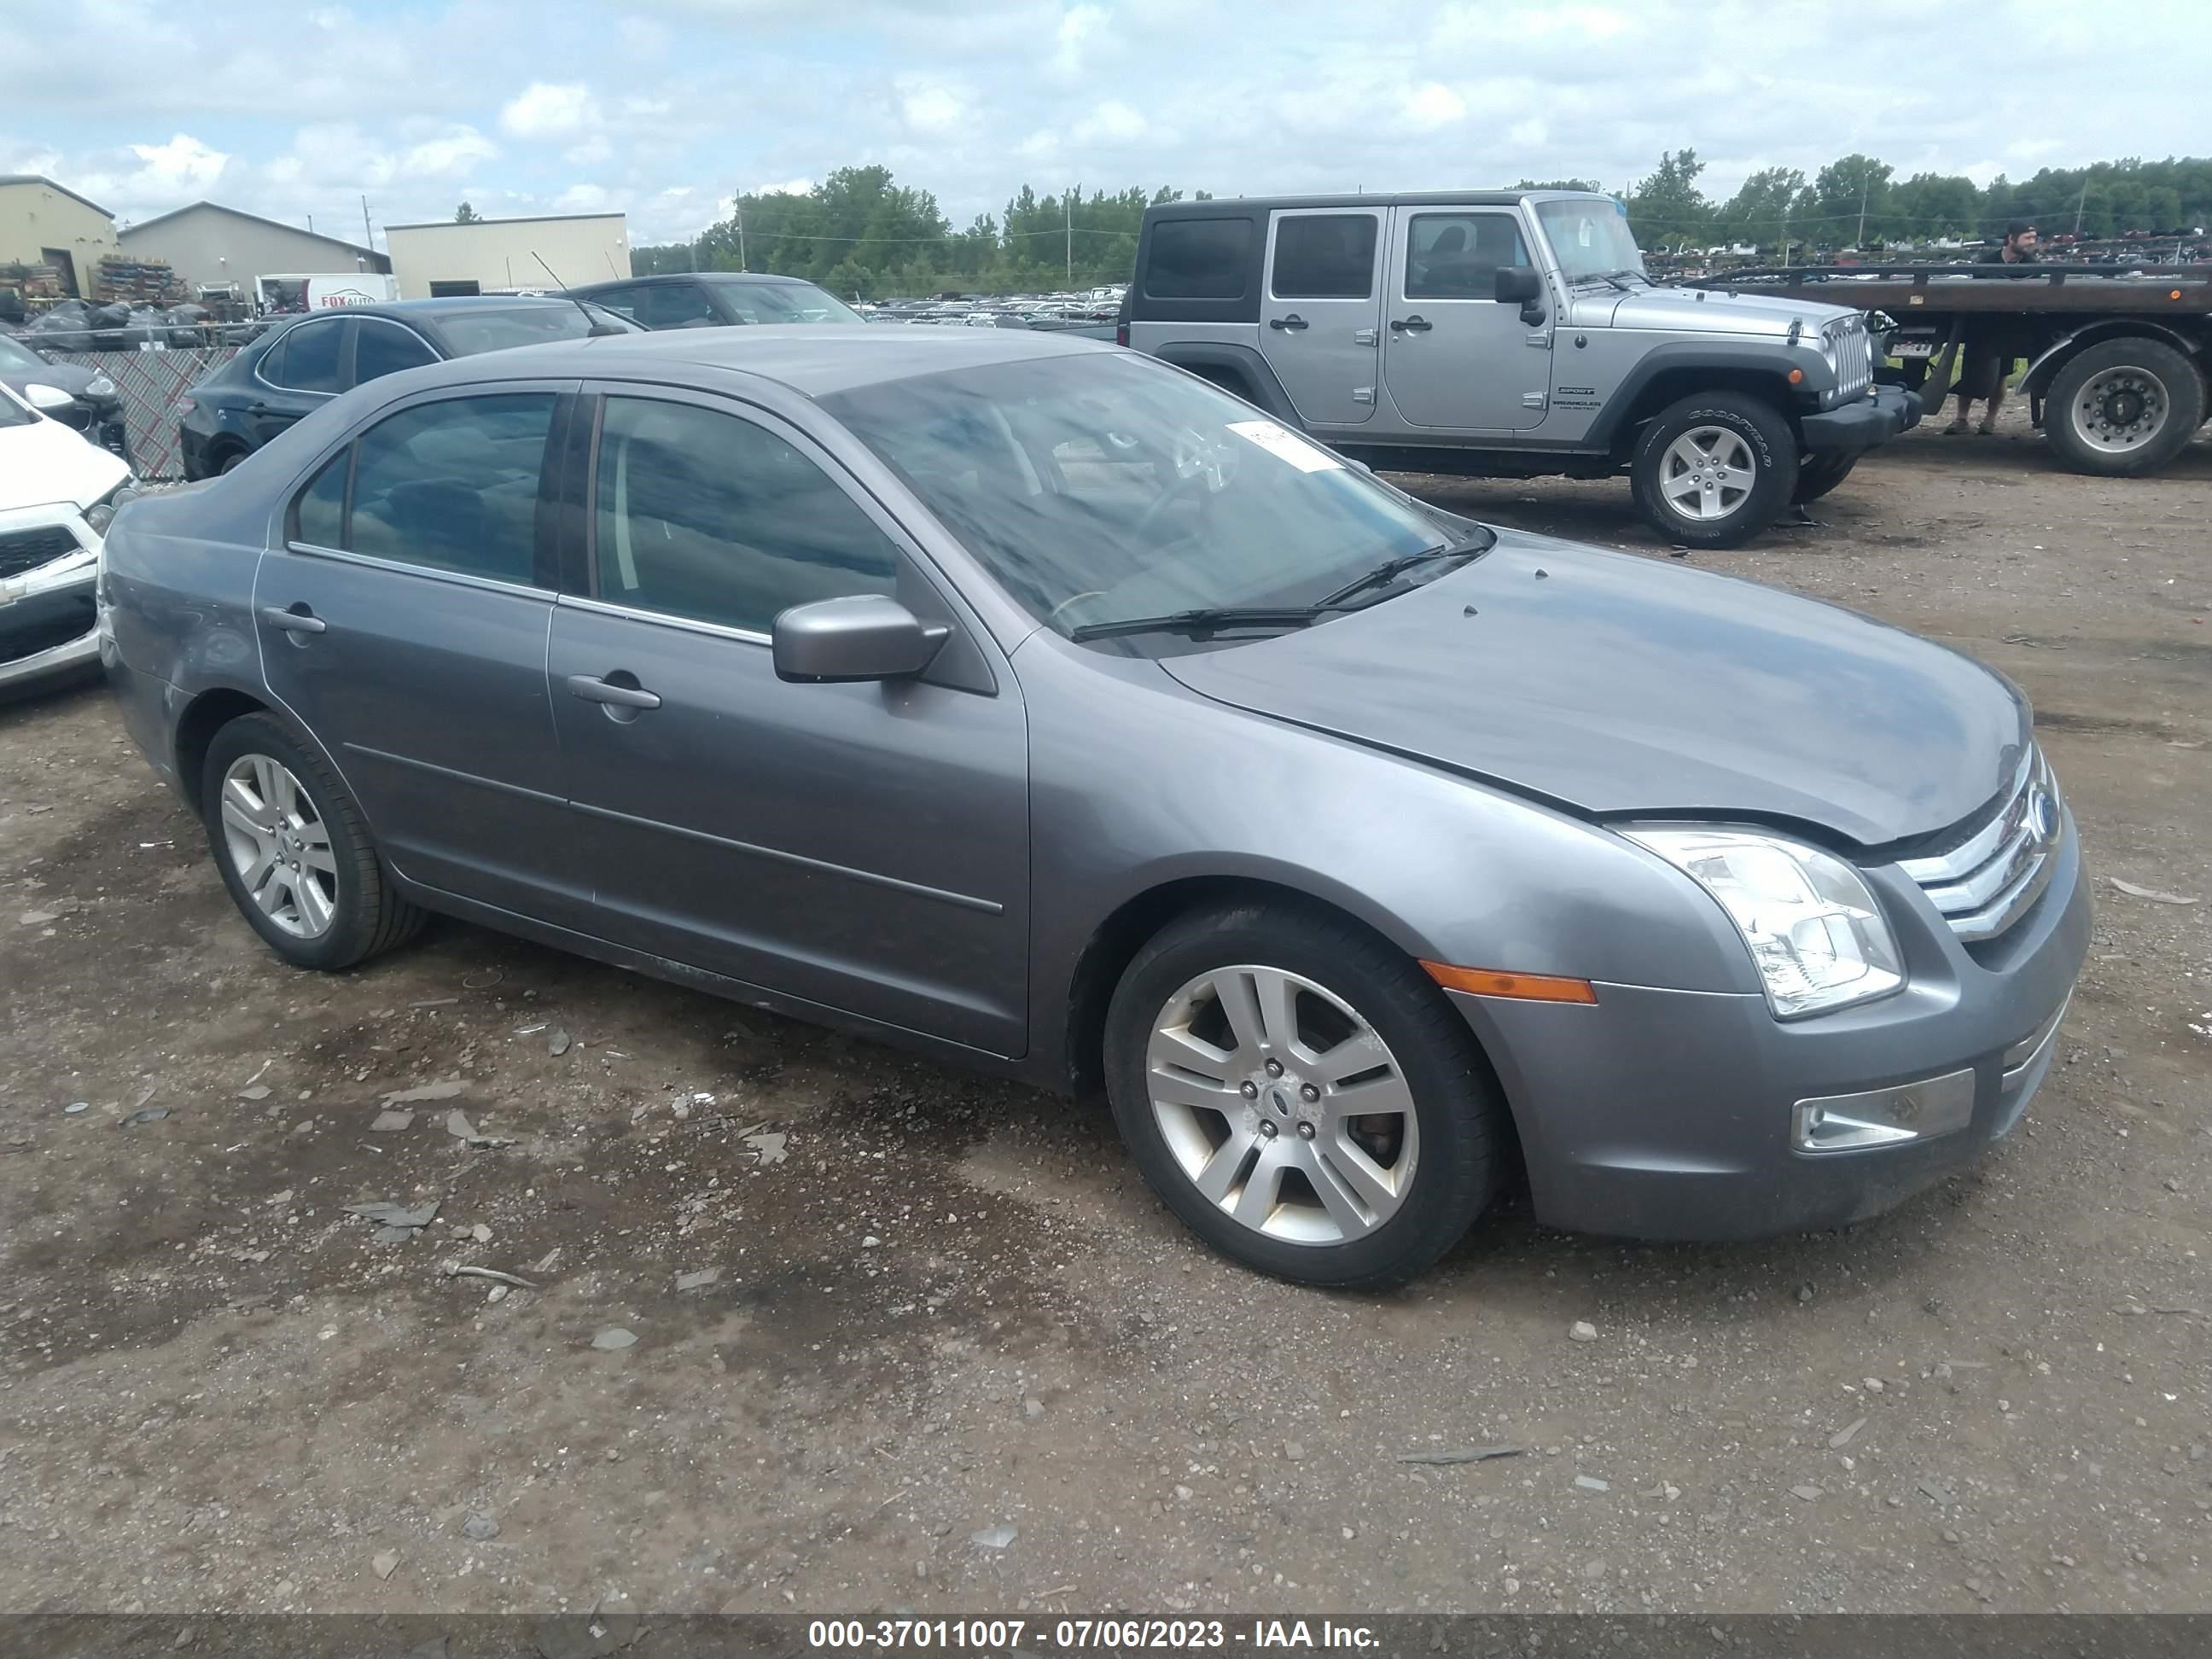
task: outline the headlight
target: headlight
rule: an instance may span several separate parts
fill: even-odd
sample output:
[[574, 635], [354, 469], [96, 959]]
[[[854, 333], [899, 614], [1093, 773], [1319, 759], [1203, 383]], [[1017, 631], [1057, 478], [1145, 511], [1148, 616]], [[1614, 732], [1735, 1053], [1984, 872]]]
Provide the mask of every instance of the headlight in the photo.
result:
[[96, 374], [87, 384], [84, 389], [84, 395], [102, 399], [114, 398], [118, 391], [114, 382], [104, 374]]
[[127, 478], [82, 512], [82, 516], [88, 526], [96, 533], [104, 537], [118, 509], [137, 494], [135, 478]]
[[1839, 1009], [1887, 994], [1905, 982], [1899, 951], [1877, 901], [1858, 872], [1846, 863], [1806, 844], [1755, 832], [1658, 826], [1623, 831], [1628, 837], [1674, 865], [1702, 886], [1725, 909], [1747, 945], [1775, 1016], [1789, 1018]]

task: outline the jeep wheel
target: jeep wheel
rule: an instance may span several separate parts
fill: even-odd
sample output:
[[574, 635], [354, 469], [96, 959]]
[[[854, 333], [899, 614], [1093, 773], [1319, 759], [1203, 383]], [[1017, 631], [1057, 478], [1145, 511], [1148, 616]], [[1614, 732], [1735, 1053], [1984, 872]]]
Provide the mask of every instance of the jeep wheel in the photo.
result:
[[2060, 368], [2049, 386], [2045, 425], [2051, 447], [2069, 470], [2104, 476], [2136, 476], [2158, 469], [2179, 453], [2205, 417], [2206, 387], [2199, 370], [2185, 356], [2159, 341], [2123, 337], [2085, 348]]
[[1800, 463], [1797, 484], [1792, 496], [1793, 504], [1804, 505], [1826, 495], [1841, 484], [1852, 471], [1858, 458], [1857, 453], [1844, 454], [1816, 454]]
[[1779, 411], [1761, 398], [1741, 392], [1719, 392], [1687, 396], [1663, 410], [1649, 423], [1632, 453], [1630, 471], [1635, 501], [1647, 521], [1671, 542], [1700, 549], [1737, 546], [1771, 524], [1793, 498], [1799, 471], [1796, 436]]

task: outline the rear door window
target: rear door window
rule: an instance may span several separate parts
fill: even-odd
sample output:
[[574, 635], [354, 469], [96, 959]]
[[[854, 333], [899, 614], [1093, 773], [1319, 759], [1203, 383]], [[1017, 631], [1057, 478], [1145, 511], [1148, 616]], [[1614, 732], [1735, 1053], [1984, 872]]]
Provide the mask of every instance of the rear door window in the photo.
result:
[[350, 325], [349, 319], [331, 319], [304, 323], [288, 331], [278, 351], [273, 351], [262, 366], [262, 377], [275, 385], [297, 391], [319, 393], [335, 393], [343, 389], [340, 367], [343, 331]]
[[1152, 233], [1144, 288], [1148, 296], [1165, 299], [1233, 300], [1244, 296], [1248, 288], [1255, 228], [1249, 217], [1216, 219], [1171, 218], [1157, 222]]
[[1287, 215], [1277, 218], [1271, 289], [1276, 298], [1368, 298], [1371, 292], [1378, 219], [1373, 212], [1346, 215]]

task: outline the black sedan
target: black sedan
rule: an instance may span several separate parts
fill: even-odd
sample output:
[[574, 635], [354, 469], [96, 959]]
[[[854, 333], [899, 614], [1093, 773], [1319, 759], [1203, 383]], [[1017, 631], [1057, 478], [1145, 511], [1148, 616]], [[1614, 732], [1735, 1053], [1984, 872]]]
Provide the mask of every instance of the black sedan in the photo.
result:
[[473, 295], [349, 307], [311, 315], [258, 337], [191, 389], [177, 404], [185, 474], [194, 481], [228, 471], [281, 431], [343, 392], [380, 376], [444, 360], [518, 346], [640, 331], [638, 325], [610, 312], [567, 299]]
[[[77, 429], [91, 441], [129, 460], [125, 422], [119, 391], [106, 374], [79, 365], [52, 361], [21, 338], [0, 334], [0, 380], [50, 417]], [[46, 386], [67, 395], [66, 403], [32, 392], [33, 386]]]
[[572, 295], [614, 310], [648, 329], [805, 323], [862, 323], [866, 319], [819, 286], [800, 278], [745, 272], [699, 272], [659, 275], [585, 285], [567, 291]]

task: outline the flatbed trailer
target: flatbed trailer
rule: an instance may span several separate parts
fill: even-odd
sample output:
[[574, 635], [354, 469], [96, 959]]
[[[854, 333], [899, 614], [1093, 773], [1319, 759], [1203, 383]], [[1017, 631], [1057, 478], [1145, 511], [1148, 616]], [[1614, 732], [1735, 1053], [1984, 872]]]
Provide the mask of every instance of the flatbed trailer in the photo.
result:
[[2212, 264], [2130, 265], [2038, 263], [2017, 264], [1874, 264], [1762, 267], [1690, 282], [1686, 286], [1851, 307], [1875, 315], [1875, 337], [1886, 356], [1899, 360], [1876, 375], [1919, 391], [1931, 412], [1954, 390], [1957, 360], [1967, 345], [2029, 362], [2020, 386], [2029, 399], [2031, 418], [2063, 464], [2080, 472], [2130, 477], [2154, 471], [2177, 457], [2207, 417], [2212, 367]]

